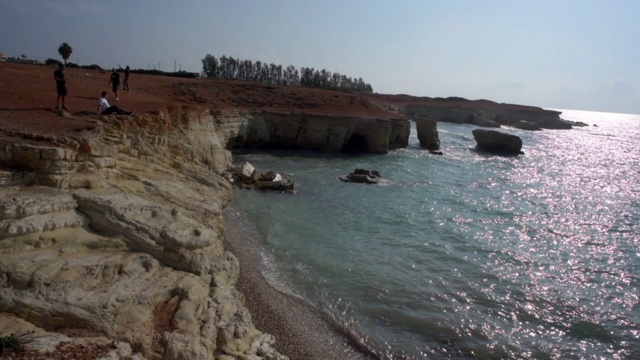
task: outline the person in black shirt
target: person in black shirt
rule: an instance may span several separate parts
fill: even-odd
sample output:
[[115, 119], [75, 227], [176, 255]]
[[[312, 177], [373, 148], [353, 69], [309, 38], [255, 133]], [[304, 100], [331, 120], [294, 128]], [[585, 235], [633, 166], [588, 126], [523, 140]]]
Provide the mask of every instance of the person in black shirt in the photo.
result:
[[66, 82], [64, 74], [64, 65], [59, 63], [58, 69], [54, 71], [54, 80], [56, 81], [57, 95], [57, 103], [56, 107], [58, 110], [63, 109], [67, 109], [65, 102], [65, 98], [67, 94]]
[[112, 72], [108, 85], [111, 84], [112, 86], [112, 90], [114, 93], [116, 97], [116, 101], [120, 100], [119, 99], [118, 91], [120, 79], [120, 75], [116, 72], [115, 68], [111, 70], [113, 71]]
[[129, 91], [129, 82], [130, 70], [129, 66], [126, 66], [124, 73], [124, 78], [123, 89], [127, 91]]

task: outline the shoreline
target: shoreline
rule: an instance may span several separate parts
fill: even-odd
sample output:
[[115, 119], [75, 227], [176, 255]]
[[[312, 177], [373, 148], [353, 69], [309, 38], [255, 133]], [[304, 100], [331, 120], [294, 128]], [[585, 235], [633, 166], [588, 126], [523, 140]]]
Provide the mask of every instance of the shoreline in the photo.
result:
[[240, 264], [240, 274], [235, 288], [245, 296], [245, 305], [251, 314], [254, 325], [258, 329], [274, 336], [276, 340], [274, 347], [281, 353], [293, 360], [325, 359], [343, 360], [347, 359], [360, 360], [376, 359], [375, 355], [368, 356], [362, 352], [343, 334], [338, 331], [315, 309], [302, 300], [285, 294], [272, 287], [262, 275], [262, 263], [259, 251], [260, 247], [259, 241], [246, 230], [247, 225], [239, 217], [228, 205], [223, 214], [225, 229], [225, 245], [237, 258]]

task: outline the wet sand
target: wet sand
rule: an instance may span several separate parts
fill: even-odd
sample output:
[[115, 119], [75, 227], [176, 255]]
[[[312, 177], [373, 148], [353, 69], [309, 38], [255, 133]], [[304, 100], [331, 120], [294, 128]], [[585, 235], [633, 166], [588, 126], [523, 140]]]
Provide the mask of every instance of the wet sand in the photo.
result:
[[258, 240], [251, 236], [251, 231], [246, 231], [247, 224], [242, 222], [236, 214], [227, 209], [224, 214], [226, 234], [226, 246], [238, 259], [240, 263], [240, 275], [236, 288], [244, 294], [246, 299], [246, 305], [252, 316], [254, 324], [259, 330], [274, 335], [276, 339], [275, 347], [278, 351], [294, 360], [310, 360], [318, 359], [329, 360], [372, 359], [376, 357], [363, 355], [346, 337], [321, 317], [320, 313], [300, 299], [285, 294], [273, 288], [262, 275], [262, 266]]

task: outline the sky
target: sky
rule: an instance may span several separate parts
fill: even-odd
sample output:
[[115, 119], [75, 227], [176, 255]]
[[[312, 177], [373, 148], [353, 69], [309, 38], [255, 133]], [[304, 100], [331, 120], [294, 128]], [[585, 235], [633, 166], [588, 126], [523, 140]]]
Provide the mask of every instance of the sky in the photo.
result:
[[0, 0], [0, 52], [6, 56], [24, 55], [34, 59], [61, 58], [56, 49], [65, 41], [74, 49], [69, 60], [83, 65], [97, 64], [105, 68], [130, 66], [135, 69], [159, 68], [164, 71], [180, 70], [202, 72], [201, 61], [207, 54], [293, 66], [323, 69], [356, 78], [361, 77], [378, 93], [436, 97], [455, 96], [556, 109], [570, 109], [640, 114], [640, 0], [534, 0], [267, 0]]

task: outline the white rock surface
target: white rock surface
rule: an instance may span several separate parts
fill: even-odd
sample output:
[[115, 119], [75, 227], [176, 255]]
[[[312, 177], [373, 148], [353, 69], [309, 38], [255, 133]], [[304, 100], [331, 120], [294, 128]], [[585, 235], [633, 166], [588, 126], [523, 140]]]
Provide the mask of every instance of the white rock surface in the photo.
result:
[[130, 355], [132, 359], [287, 359], [274, 349], [274, 338], [257, 330], [243, 304], [243, 296], [234, 288], [240, 268], [237, 259], [223, 247], [222, 209], [231, 199], [231, 185], [222, 175], [230, 165], [230, 154], [219, 139], [226, 138], [210, 114], [177, 107], [156, 116], [142, 114], [125, 122], [97, 122], [95, 131], [59, 141], [70, 147], [48, 147], [0, 142], [1, 173], [0, 180], [0, 300], [0, 335], [15, 328], [36, 329], [39, 341], [33, 343], [34, 351], [46, 351], [62, 341], [75, 343], [114, 344], [114, 349], [104, 359], [123, 358]]

